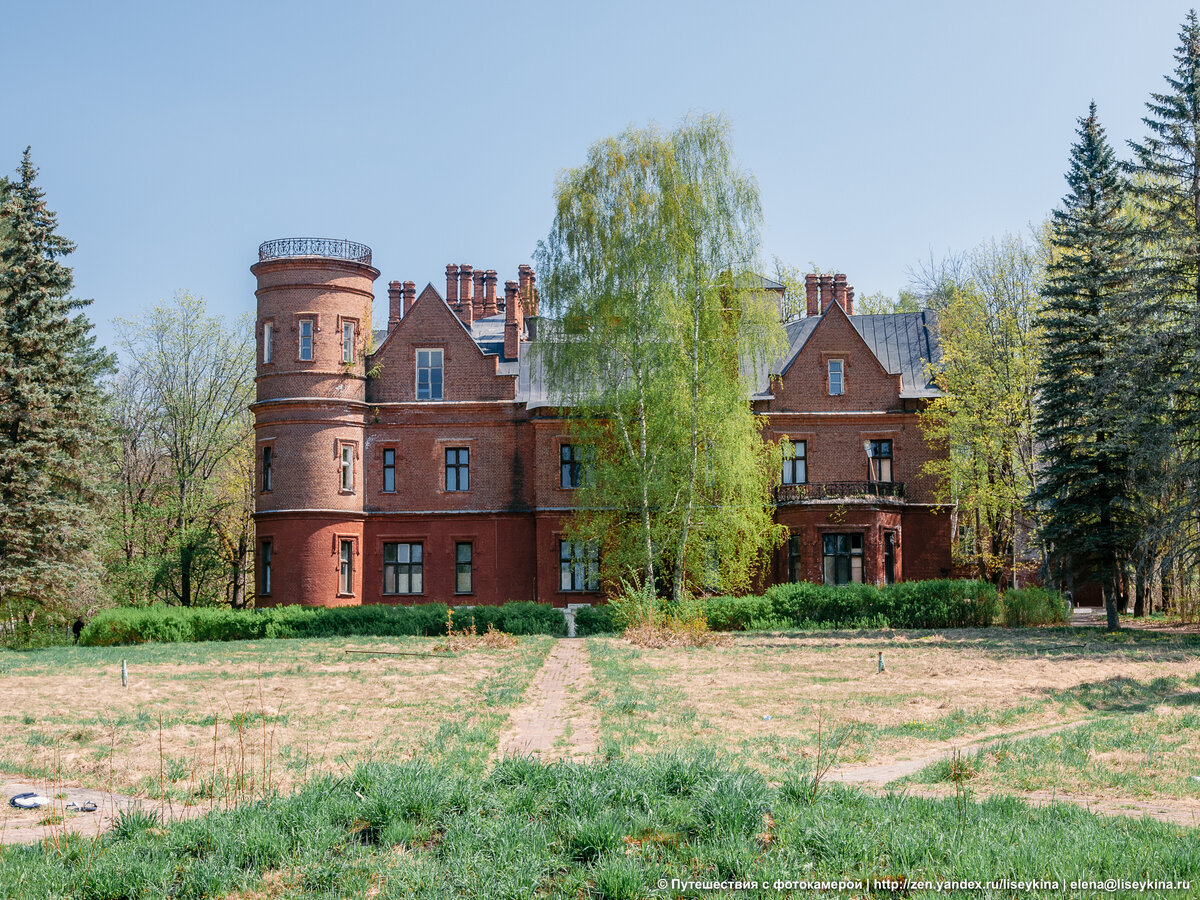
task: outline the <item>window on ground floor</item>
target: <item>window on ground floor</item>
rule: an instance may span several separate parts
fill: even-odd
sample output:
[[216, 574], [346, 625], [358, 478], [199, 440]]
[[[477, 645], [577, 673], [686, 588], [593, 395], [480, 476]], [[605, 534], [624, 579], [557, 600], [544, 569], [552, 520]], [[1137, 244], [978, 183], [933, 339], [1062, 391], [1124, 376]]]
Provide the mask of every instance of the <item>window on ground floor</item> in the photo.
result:
[[340, 540], [340, 593], [346, 595], [353, 594], [353, 540]]
[[863, 582], [863, 536], [860, 532], [853, 534], [827, 534], [823, 536], [823, 561], [824, 583], [838, 585]]
[[885, 579], [887, 584], [893, 584], [895, 580], [895, 532], [888, 531], [884, 533], [884, 568]]
[[797, 582], [802, 580], [802, 549], [801, 538], [799, 534], [794, 534], [789, 537], [788, 546], [788, 578], [789, 582]]
[[456, 572], [456, 593], [468, 594], [473, 592], [473, 545], [468, 542], [460, 542], [455, 544]]
[[260, 559], [260, 594], [267, 595], [271, 594], [271, 579], [272, 543], [269, 539], [261, 542]]
[[560, 590], [565, 591], [599, 591], [599, 547], [595, 542], [571, 541], [560, 541]]
[[419, 594], [423, 592], [423, 547], [421, 543], [383, 543], [384, 567], [383, 594]]

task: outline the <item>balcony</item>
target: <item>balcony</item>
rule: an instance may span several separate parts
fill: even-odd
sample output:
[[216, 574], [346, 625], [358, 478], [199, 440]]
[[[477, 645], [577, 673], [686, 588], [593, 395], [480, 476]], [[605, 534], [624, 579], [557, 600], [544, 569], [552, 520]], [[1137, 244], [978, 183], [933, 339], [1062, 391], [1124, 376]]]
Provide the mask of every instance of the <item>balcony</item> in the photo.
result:
[[283, 258], [316, 257], [346, 260], [370, 265], [372, 260], [372, 249], [364, 244], [342, 239], [304, 238], [290, 238], [267, 241], [259, 246], [259, 261], [263, 261]]
[[899, 501], [904, 499], [904, 483], [898, 482], [858, 481], [860, 482], [831, 482], [778, 485], [775, 490], [777, 505], [799, 504], [812, 501], [847, 500], [884, 500]]

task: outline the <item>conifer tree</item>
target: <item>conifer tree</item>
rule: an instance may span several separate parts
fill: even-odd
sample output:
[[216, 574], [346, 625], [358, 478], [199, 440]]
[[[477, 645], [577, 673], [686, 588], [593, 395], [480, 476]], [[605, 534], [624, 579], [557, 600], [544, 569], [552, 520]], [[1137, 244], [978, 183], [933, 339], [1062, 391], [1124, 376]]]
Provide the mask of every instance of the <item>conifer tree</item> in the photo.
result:
[[65, 610], [87, 603], [99, 572], [93, 547], [96, 520], [92, 513], [98, 482], [92, 467], [100, 425], [101, 394], [96, 380], [112, 360], [95, 346], [90, 324], [81, 311], [90, 301], [71, 298], [72, 272], [60, 260], [74, 249], [73, 244], [56, 233], [56, 215], [47, 208], [42, 190], [35, 185], [37, 171], [26, 148], [16, 181], [10, 181], [0, 214], [8, 234], [0, 251], [0, 602], [27, 615], [37, 609]]
[[[1139, 424], [1140, 470], [1148, 475], [1140, 491], [1159, 506], [1157, 534], [1147, 536], [1160, 558], [1160, 571], [1167, 576], [1173, 560], [1196, 562], [1200, 506], [1196, 488], [1200, 467], [1200, 23], [1194, 10], [1190, 12], [1180, 32], [1173, 74], [1166, 76], [1169, 92], [1152, 94], [1143, 121], [1150, 134], [1141, 142], [1131, 142], [1136, 176], [1132, 183], [1144, 259], [1140, 268], [1139, 327], [1131, 339], [1146, 388], [1134, 398]], [[1164, 599], [1168, 592], [1169, 577], [1164, 578]]]
[[1119, 568], [1135, 540], [1133, 488], [1130, 479], [1135, 435], [1130, 432], [1128, 411], [1134, 387], [1126, 351], [1131, 333], [1135, 254], [1133, 225], [1124, 211], [1126, 184], [1092, 103], [1087, 116], [1080, 119], [1079, 140], [1072, 148], [1067, 180], [1071, 189], [1052, 217], [1053, 258], [1048, 268], [1047, 299], [1042, 315], [1045, 338], [1040, 408], [1036, 425], [1045, 465], [1035, 497], [1043, 510], [1042, 527], [1055, 569], [1064, 576], [1101, 582], [1110, 630], [1118, 628]]

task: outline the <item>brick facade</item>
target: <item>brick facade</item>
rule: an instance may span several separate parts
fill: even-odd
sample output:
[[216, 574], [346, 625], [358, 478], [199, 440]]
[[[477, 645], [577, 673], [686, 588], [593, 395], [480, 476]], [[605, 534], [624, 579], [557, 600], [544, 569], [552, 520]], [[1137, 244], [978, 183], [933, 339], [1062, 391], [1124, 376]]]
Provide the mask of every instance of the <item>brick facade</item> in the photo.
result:
[[[365, 261], [322, 256], [266, 258], [251, 268], [258, 280], [258, 393], [254, 407], [257, 462], [258, 603], [324, 605], [439, 601], [462, 604], [536, 600], [560, 606], [601, 599], [593, 592], [561, 589], [559, 543], [574, 494], [560, 483], [560, 453], [568, 427], [530, 382], [528, 350], [538, 311], [532, 269], [523, 265], [500, 296], [496, 271], [458, 264], [446, 266], [446, 297], [429, 284], [417, 296], [413, 282], [390, 282], [388, 329], [371, 333], [373, 284], [380, 273]], [[853, 289], [840, 277], [809, 280], [810, 313], [766, 390], [755, 397], [755, 410], [768, 418], [767, 436], [806, 442], [807, 485], [780, 496], [777, 517], [799, 540], [779, 551], [768, 580], [823, 580], [823, 536], [860, 535], [863, 580], [885, 581], [885, 541], [893, 548], [891, 574], [898, 579], [939, 577], [950, 572], [949, 517], [935, 503], [920, 468], [933, 452], [923, 439], [915, 416], [926, 396], [912, 390], [912, 373], [887, 368], [853, 317]], [[891, 440], [894, 486], [873, 487], [864, 441]], [[830, 393], [829, 360], [842, 361], [843, 393]], [[305, 352], [305, 329], [311, 328], [312, 352]], [[878, 343], [885, 327], [864, 332]], [[419, 591], [412, 560], [419, 551]]]

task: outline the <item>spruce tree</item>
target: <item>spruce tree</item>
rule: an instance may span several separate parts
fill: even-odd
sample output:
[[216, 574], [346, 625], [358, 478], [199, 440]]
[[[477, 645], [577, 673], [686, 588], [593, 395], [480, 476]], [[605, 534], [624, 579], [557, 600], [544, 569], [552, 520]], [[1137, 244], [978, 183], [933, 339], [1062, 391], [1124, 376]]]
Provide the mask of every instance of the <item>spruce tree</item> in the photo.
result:
[[1043, 533], [1060, 576], [1097, 581], [1102, 585], [1110, 630], [1118, 628], [1117, 606], [1121, 565], [1135, 539], [1131, 477], [1134, 435], [1130, 433], [1127, 411], [1134, 386], [1125, 350], [1131, 330], [1130, 306], [1134, 282], [1134, 230], [1125, 210], [1126, 185], [1092, 103], [1087, 116], [1079, 120], [1078, 141], [1072, 148], [1067, 179], [1070, 189], [1052, 220], [1053, 259], [1048, 268], [1047, 301], [1042, 313], [1045, 341], [1040, 407], [1036, 425], [1045, 465], [1035, 497], [1043, 511]]
[[1200, 471], [1200, 23], [1194, 10], [1190, 12], [1180, 32], [1173, 74], [1166, 76], [1169, 92], [1152, 94], [1143, 121], [1150, 134], [1141, 142], [1129, 142], [1135, 156], [1133, 190], [1144, 258], [1140, 272], [1139, 327], [1132, 339], [1145, 389], [1134, 398], [1142, 436], [1140, 469], [1147, 474], [1140, 493], [1159, 509], [1157, 535], [1146, 535], [1163, 573], [1164, 602], [1169, 592], [1169, 572], [1173, 560], [1196, 560], [1200, 500], [1195, 489]]
[[101, 400], [97, 379], [112, 360], [95, 346], [90, 324], [81, 311], [91, 302], [69, 297], [73, 283], [71, 270], [59, 261], [74, 249], [73, 244], [56, 233], [56, 216], [47, 207], [27, 148], [15, 181], [11, 181], [0, 212], [8, 235], [0, 253], [0, 601], [11, 611], [28, 615], [40, 608], [68, 615], [90, 601], [96, 582], [94, 502], [97, 498], [97, 481], [92, 466], [99, 437]]

